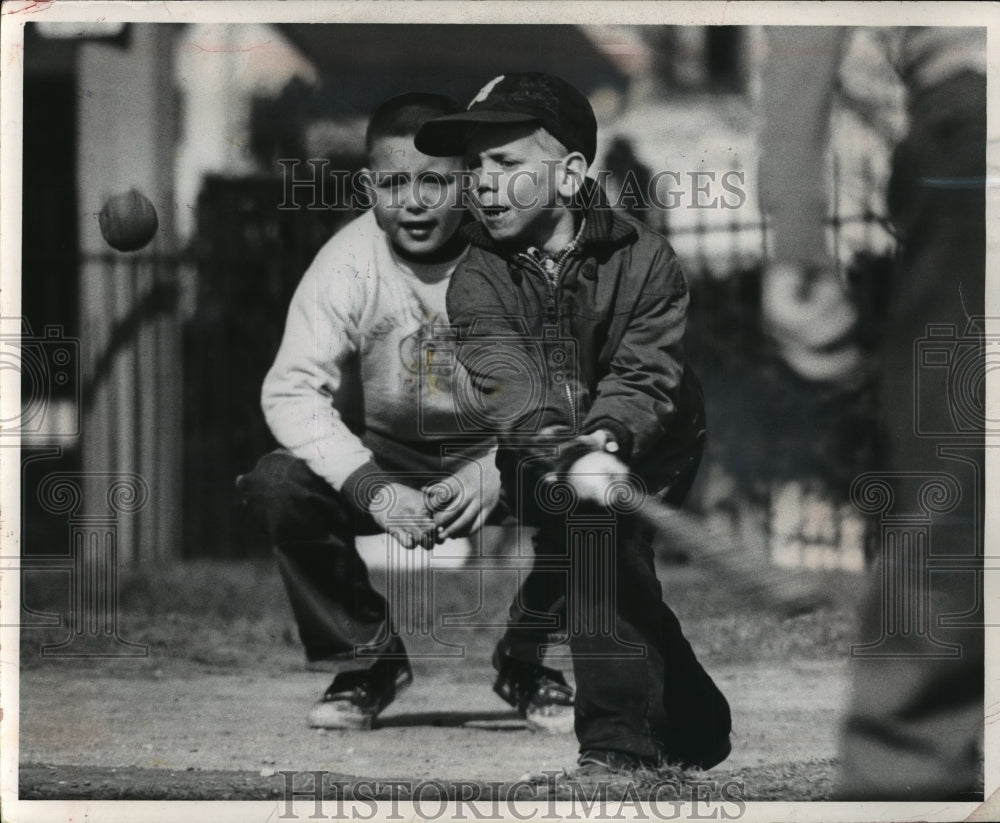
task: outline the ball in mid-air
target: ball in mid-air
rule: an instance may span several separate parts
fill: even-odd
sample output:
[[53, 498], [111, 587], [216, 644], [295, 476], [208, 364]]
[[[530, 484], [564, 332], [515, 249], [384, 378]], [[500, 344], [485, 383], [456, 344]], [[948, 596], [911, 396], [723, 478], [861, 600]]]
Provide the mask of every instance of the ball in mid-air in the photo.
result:
[[158, 228], [158, 217], [152, 202], [139, 191], [134, 188], [126, 192], [112, 196], [107, 200], [98, 216], [99, 227], [105, 240], [112, 248], [124, 252], [136, 251], [147, 245], [154, 236]]

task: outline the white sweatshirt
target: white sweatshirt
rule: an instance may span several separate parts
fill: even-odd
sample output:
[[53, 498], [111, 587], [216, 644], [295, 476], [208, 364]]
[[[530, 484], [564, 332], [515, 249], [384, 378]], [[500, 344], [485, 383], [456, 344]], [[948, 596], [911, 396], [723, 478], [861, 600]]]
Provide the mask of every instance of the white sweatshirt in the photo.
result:
[[[449, 362], [461, 369], [454, 357], [428, 355], [429, 343], [440, 338], [447, 349], [445, 299], [448, 280], [458, 262], [419, 265], [396, 256], [371, 212], [366, 212], [341, 230], [325, 244], [307, 270], [292, 299], [281, 346], [262, 387], [262, 406], [268, 425], [278, 441], [338, 491], [357, 469], [377, 470], [378, 459], [354, 431], [366, 430], [376, 437], [427, 451], [428, 445], [455, 443], [456, 424]], [[432, 368], [420, 369], [421, 356]], [[489, 452], [490, 444], [485, 444], [479, 453]]]

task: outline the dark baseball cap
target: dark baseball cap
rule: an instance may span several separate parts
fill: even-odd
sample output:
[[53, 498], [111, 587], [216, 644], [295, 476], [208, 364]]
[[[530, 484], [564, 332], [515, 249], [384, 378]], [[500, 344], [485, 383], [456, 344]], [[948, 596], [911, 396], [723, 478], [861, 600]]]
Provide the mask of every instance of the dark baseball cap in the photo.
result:
[[547, 131], [570, 151], [579, 151], [590, 164], [596, 156], [597, 122], [591, 105], [582, 93], [563, 79], [546, 73], [512, 73], [498, 76], [485, 85], [470, 103], [466, 111], [433, 119], [425, 123], [415, 135], [415, 147], [429, 156], [456, 156], [464, 153], [470, 135], [476, 126], [483, 124], [504, 125], [522, 123], [536, 123]]

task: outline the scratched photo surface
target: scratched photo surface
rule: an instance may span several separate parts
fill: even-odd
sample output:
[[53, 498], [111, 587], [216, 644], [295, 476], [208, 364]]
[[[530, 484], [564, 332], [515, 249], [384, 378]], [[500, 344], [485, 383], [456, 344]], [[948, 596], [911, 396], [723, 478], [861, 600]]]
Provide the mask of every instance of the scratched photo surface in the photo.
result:
[[[818, 27], [798, 9], [774, 4], [731, 17], [603, 6], [483, 12], [471, 23], [441, 5], [294, 6], [179, 11], [171, 4], [103, 13], [5, 5], [4, 78], [3, 421], [3, 797], [14, 819], [169, 818], [172, 800], [257, 801], [253, 806], [211, 805], [213, 819], [539, 819], [608, 817], [818, 820], [835, 800], [840, 819], [966, 818], [992, 795], [988, 670], [990, 448], [997, 430], [986, 396], [998, 340], [987, 284], [987, 32], [996, 16], [958, 3], [947, 23], [922, 4], [868, 21], [860, 12]], [[437, 157], [424, 122], [488, 112]], [[558, 76], [579, 95], [553, 97], [546, 79], [504, 96], [527, 72]], [[540, 152], [554, 158], [528, 186], [513, 173]], [[596, 143], [572, 113], [580, 99], [596, 121]]]

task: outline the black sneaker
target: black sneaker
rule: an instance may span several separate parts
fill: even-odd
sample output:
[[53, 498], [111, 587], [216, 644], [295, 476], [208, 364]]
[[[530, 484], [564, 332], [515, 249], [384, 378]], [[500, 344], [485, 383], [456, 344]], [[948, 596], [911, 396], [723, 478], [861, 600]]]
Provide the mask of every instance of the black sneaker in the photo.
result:
[[498, 646], [494, 653], [493, 664], [498, 673], [493, 689], [506, 702], [517, 709], [526, 720], [529, 730], [551, 734], [568, 734], [574, 731], [574, 690], [566, 682], [562, 672], [537, 664], [527, 663], [503, 654]]
[[371, 729], [374, 719], [400, 694], [412, 683], [412, 671], [407, 659], [395, 656], [379, 658], [369, 669], [345, 671], [338, 674], [324, 694], [321, 700], [315, 704], [308, 717], [308, 725], [313, 728], [338, 729]]

